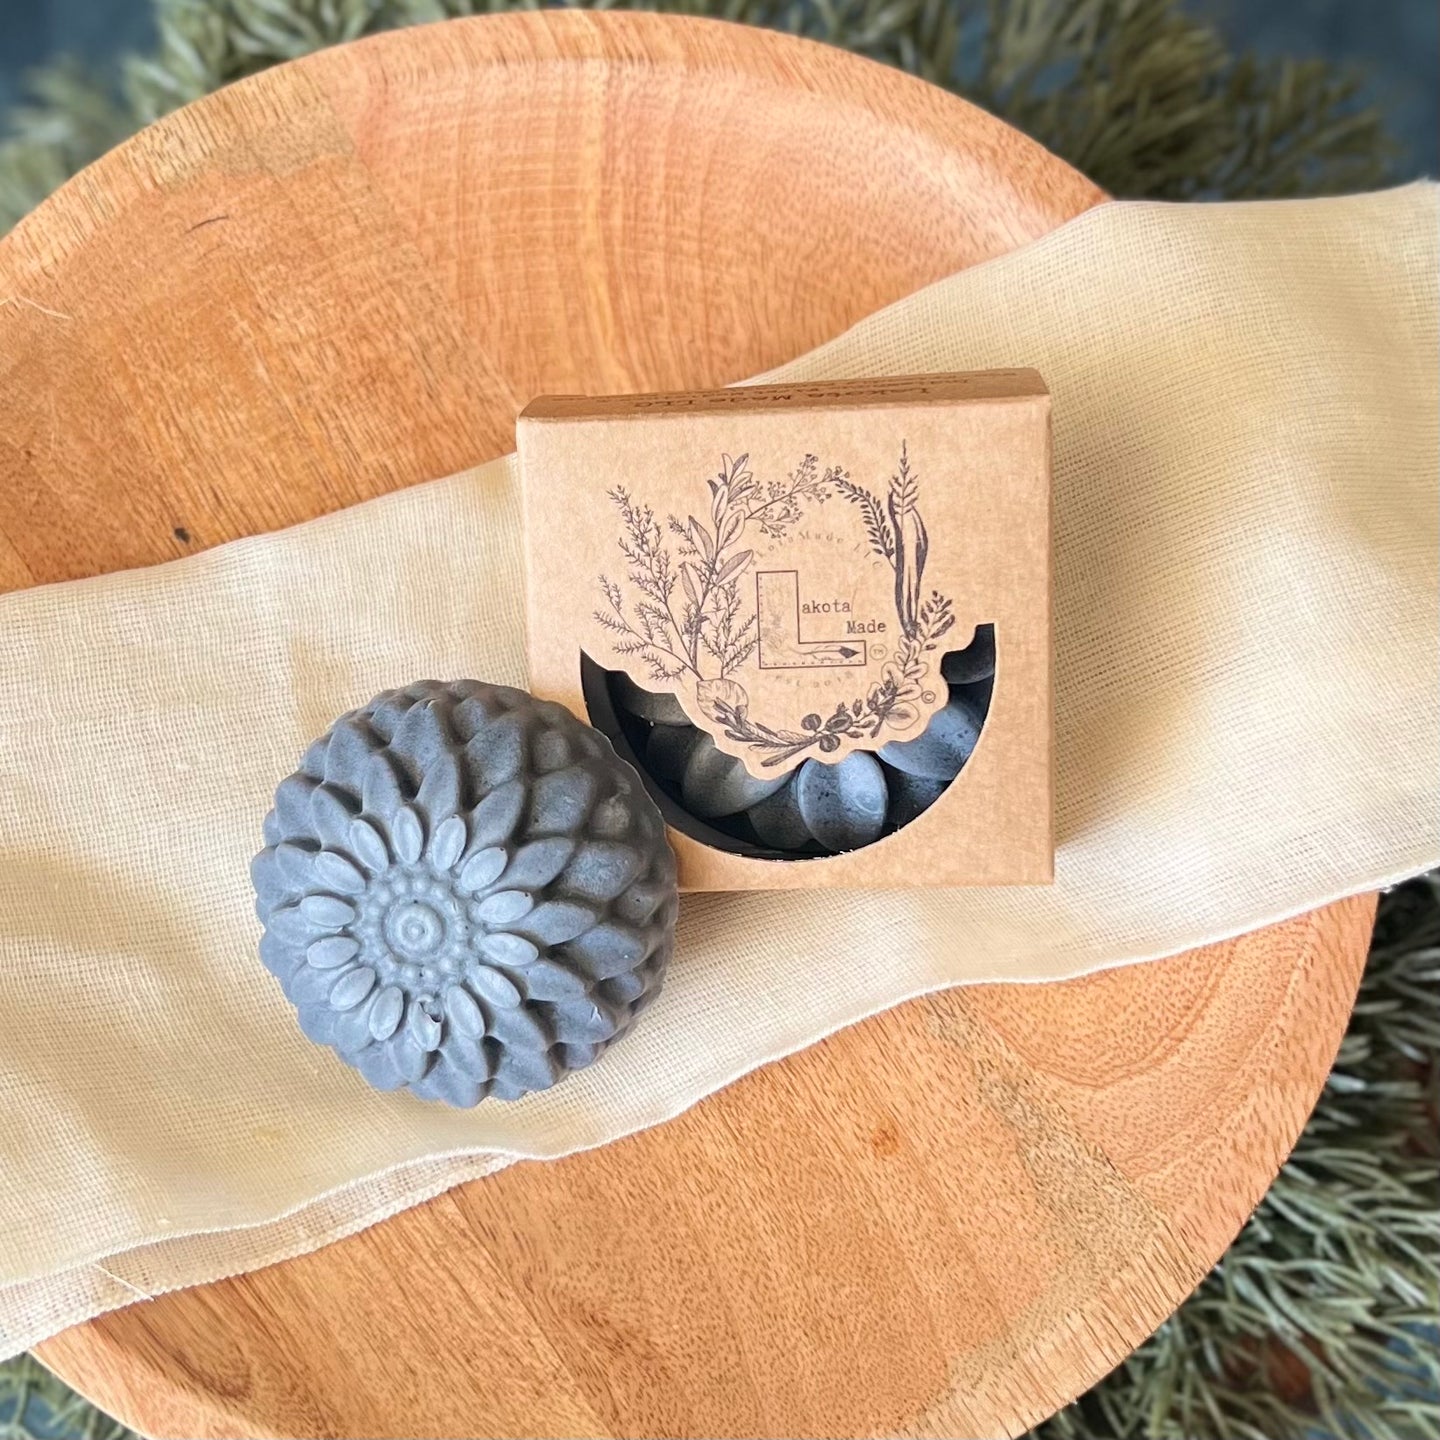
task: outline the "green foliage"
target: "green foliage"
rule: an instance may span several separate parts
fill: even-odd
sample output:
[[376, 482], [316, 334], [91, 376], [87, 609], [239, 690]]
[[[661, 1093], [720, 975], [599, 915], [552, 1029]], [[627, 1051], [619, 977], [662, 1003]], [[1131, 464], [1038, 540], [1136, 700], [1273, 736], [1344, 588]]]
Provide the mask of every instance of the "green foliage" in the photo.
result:
[[131, 1431], [90, 1405], [47, 1371], [29, 1355], [0, 1365], [0, 1440], [138, 1440]]
[[[1217, 1269], [1178, 1314], [1087, 1397], [1040, 1428], [1044, 1440], [1286, 1440], [1326, 1433], [1352, 1440], [1433, 1440], [1440, 1435], [1440, 1345], [1436, 1344], [1440, 1234], [1437, 1085], [1440, 1074], [1440, 882], [1431, 876], [1387, 895], [1356, 1015], [1319, 1108], [1278, 1181]], [[1231, 56], [1213, 30], [1181, 13], [1178, 0], [665, 0], [652, 8], [745, 20], [845, 46], [957, 90], [1036, 136], [1114, 194], [1170, 199], [1305, 195], [1386, 184], [1394, 154], [1374, 113], [1355, 106], [1356, 80], [1317, 63]], [[420, 21], [515, 8], [508, 0], [156, 0], [160, 39], [155, 54], [127, 59], [111, 83], [64, 64], [40, 72], [0, 142], [0, 227], [12, 223], [76, 170], [146, 122], [234, 80], [334, 43]], [[80, 1401], [29, 1359], [0, 1367], [0, 1440], [33, 1434], [119, 1440], [128, 1433]]]
[[28, 76], [29, 102], [5, 116], [5, 129], [0, 131], [0, 233], [83, 166], [128, 136], [138, 125], [127, 110], [113, 99], [102, 82], [72, 61], [63, 61]]

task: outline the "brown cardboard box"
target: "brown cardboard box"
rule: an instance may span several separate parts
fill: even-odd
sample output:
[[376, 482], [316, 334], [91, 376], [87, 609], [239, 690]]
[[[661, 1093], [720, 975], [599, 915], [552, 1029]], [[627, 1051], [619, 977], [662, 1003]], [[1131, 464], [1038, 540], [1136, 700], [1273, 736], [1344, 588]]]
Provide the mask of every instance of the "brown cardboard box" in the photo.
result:
[[666, 813], [686, 890], [1043, 883], [1052, 878], [1049, 392], [1034, 370], [742, 388], [680, 395], [537, 399], [517, 426], [524, 502], [531, 689], [599, 725], [644, 774], [643, 742], [629, 743], [609, 699], [619, 671], [648, 691], [673, 694], [691, 720], [756, 777], [778, 776], [812, 758], [827, 762], [918, 735], [950, 696], [939, 669], [944, 654], [966, 647], [977, 625], [993, 624], [998, 658], [993, 695], [975, 753], [939, 800], [908, 824], [863, 848], [826, 858], [780, 859], [686, 815], [655, 781], [648, 781]]

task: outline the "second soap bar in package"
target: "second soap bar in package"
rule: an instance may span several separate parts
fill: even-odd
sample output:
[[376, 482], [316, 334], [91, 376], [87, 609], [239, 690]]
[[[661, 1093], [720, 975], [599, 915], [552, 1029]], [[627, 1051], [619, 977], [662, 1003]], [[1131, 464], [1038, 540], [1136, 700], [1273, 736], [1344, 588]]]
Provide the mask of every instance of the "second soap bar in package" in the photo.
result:
[[1047, 883], [1052, 877], [1050, 397], [1036, 371], [1007, 370], [648, 396], [542, 398], [526, 408], [517, 427], [524, 499], [530, 686], [600, 728], [640, 773], [668, 822], [686, 890]]

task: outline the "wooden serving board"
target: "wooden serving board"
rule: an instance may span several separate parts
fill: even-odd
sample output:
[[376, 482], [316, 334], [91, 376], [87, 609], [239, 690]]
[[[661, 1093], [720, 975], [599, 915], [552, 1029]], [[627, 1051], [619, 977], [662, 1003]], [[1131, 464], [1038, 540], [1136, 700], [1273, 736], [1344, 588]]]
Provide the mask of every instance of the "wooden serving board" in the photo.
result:
[[[922, 284], [1031, 240], [1103, 198], [1083, 177], [993, 118], [912, 78], [810, 43], [698, 20], [552, 12], [465, 21], [391, 34], [285, 66], [189, 106], [90, 167], [0, 244], [0, 585], [14, 587], [156, 562], [464, 468], [511, 447], [513, 415], [534, 393], [716, 386], [776, 365]], [[996, 1435], [1016, 1432], [1087, 1388], [1172, 1311], [1220, 1254], [1274, 1175], [1315, 1099], [1340, 1039], [1363, 961], [1374, 902], [1360, 899], [1206, 951], [1062, 985], [967, 988], [901, 1007], [736, 1083], [666, 1126], [562, 1163], [518, 1165], [302, 1259], [116, 1312], [46, 1343], [43, 1360], [109, 1410], [152, 1435]]]

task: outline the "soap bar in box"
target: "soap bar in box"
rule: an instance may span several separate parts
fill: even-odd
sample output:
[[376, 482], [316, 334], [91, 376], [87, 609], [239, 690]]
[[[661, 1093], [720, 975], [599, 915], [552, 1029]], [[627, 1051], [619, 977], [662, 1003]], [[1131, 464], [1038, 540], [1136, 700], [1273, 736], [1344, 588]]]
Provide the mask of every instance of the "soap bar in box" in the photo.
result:
[[524, 508], [531, 687], [601, 728], [640, 771], [669, 824], [684, 889], [1047, 883], [1053, 872], [1051, 776], [1049, 395], [1035, 371], [1009, 370], [644, 396], [543, 398], [526, 408], [518, 427]]

